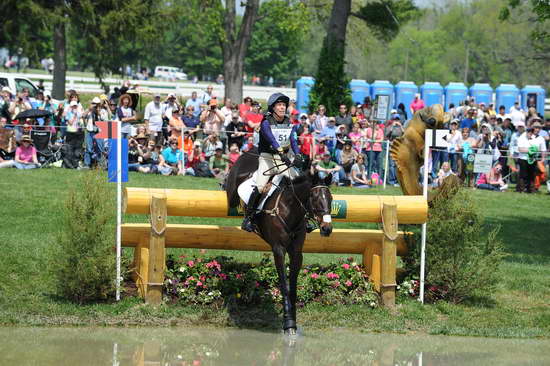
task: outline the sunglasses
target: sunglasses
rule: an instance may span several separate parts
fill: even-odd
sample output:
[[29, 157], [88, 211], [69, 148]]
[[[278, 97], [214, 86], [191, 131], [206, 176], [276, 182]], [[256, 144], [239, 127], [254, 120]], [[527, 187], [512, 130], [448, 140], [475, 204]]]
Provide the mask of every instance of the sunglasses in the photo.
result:
[[175, 142], [171, 142], [170, 145], [176, 145], [179, 143]]

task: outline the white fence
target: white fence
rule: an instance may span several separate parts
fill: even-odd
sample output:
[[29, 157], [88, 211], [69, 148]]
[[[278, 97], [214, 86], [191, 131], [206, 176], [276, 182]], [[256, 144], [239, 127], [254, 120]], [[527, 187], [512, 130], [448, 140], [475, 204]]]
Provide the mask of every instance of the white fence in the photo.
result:
[[[179, 96], [190, 97], [193, 91], [202, 92], [208, 85], [212, 85], [214, 89], [214, 95], [220, 96], [224, 96], [224, 86], [216, 84], [196, 84], [186, 81], [161, 81], [131, 80], [132, 83], [148, 88], [153, 91], [158, 92], [162, 94], [175, 93]], [[257, 86], [243, 85], [243, 96], [249, 96], [255, 99], [262, 99], [267, 100], [270, 95], [275, 92], [280, 92], [285, 94], [294, 100], [296, 97], [296, 88], [284, 88]], [[104, 91], [96, 78], [89, 77], [67, 76], [67, 88], [86, 93], [103, 93]], [[13, 74], [13, 76], [25, 77], [34, 81], [43, 80], [46, 88], [51, 90], [53, 77], [52, 75], [44, 74]], [[109, 78], [105, 78], [103, 83], [110, 84], [111, 90], [116, 86], [122, 86], [123, 79]]]

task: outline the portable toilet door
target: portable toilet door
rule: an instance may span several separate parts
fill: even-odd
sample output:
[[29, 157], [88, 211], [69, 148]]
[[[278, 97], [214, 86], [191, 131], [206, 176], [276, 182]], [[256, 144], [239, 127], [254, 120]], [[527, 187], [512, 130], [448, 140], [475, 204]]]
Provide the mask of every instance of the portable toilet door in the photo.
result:
[[506, 113], [510, 113], [510, 109], [519, 98], [519, 89], [513, 84], [502, 84], [496, 88], [496, 101], [495, 108], [497, 112], [499, 110], [500, 106], [504, 106]]
[[375, 100], [377, 95], [386, 95], [390, 96], [390, 104], [389, 102], [390, 109], [394, 104], [394, 87], [389, 81], [383, 80], [376, 80], [375, 82], [371, 84], [371, 99], [373, 100], [373, 104]]
[[418, 87], [414, 82], [406, 81], [400, 81], [395, 87], [395, 109], [401, 103], [403, 103], [405, 107], [405, 110], [407, 114], [408, 118], [411, 118], [410, 111], [410, 106], [413, 101], [415, 96], [418, 92]]
[[461, 82], [450, 82], [445, 88], [445, 111], [449, 111], [451, 102], [456, 108], [463, 102], [467, 99], [468, 93], [468, 88]]
[[545, 89], [538, 85], [526, 85], [521, 91], [521, 104], [522, 108], [526, 111], [532, 107], [536, 108], [538, 114], [544, 117], [545, 100], [546, 94]]
[[470, 89], [470, 94], [474, 99], [475, 103], [479, 105], [479, 104], [483, 103], [487, 106], [492, 103], [493, 99], [493, 90], [489, 84], [483, 83], [475, 83]]
[[354, 104], [363, 104], [366, 97], [370, 95], [370, 85], [364, 80], [352, 79], [349, 84], [349, 87], [351, 90], [352, 99]]
[[301, 77], [296, 83], [296, 93], [297, 97], [296, 104], [299, 111], [303, 113], [307, 113], [308, 109], [309, 99], [309, 94], [312, 88], [315, 83], [313, 77]]
[[425, 82], [420, 88], [421, 92], [421, 96], [426, 106], [430, 106], [435, 104], [439, 104], [443, 105], [443, 88], [439, 82]]

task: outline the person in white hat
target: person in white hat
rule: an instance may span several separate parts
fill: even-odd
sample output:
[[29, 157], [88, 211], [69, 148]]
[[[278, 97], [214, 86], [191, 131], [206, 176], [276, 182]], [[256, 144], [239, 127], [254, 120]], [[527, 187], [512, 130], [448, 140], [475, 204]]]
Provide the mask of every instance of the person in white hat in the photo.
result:
[[161, 102], [161, 96], [158, 92], [154, 94], [153, 100], [146, 105], [144, 113], [144, 120], [146, 128], [151, 138], [155, 140], [156, 144], [163, 145], [164, 141], [164, 137], [162, 132], [163, 122], [163, 108]]
[[84, 166], [87, 168], [91, 168], [94, 161], [99, 163], [104, 159], [105, 148], [104, 139], [96, 139], [95, 136], [99, 131], [96, 122], [101, 121], [107, 121], [109, 118], [106, 110], [101, 107], [101, 99], [98, 97], [94, 97], [91, 102], [89, 108], [84, 113], [83, 117], [85, 122], [86, 132], [85, 143]]

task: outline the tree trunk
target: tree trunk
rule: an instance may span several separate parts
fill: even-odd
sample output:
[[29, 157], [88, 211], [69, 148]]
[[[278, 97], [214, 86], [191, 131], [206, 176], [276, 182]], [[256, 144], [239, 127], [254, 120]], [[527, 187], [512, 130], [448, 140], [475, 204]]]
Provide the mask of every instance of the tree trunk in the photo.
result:
[[52, 96], [54, 99], [63, 100], [65, 97], [66, 71], [66, 28], [64, 20], [61, 20], [54, 25], [53, 35], [54, 45], [54, 64], [53, 79]]
[[346, 32], [348, 20], [351, 10], [351, 0], [334, 0], [328, 27], [327, 32], [327, 36], [328, 44], [331, 44], [336, 47], [342, 47], [342, 49], [345, 49]]
[[253, 27], [258, 15], [259, 7], [259, 0], [247, 0], [246, 7], [238, 33], [236, 27], [236, 10], [234, 1], [225, 1], [226, 7], [224, 14], [224, 22], [225, 36], [221, 43], [223, 53], [224, 71], [225, 97], [229, 97], [235, 103], [240, 103], [242, 99], [243, 75], [244, 59], [250, 43]]

